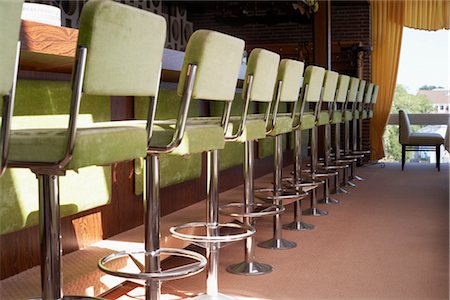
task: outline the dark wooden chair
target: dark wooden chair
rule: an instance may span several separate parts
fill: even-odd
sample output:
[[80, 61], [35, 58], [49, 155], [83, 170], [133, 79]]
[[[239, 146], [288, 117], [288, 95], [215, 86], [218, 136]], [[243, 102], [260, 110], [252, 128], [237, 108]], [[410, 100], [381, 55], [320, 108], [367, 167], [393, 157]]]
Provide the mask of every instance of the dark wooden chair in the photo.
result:
[[412, 132], [409, 118], [407, 113], [400, 109], [399, 114], [399, 141], [402, 146], [402, 172], [404, 168], [406, 156], [406, 151], [436, 151], [436, 167], [440, 172], [440, 147], [444, 142], [444, 138], [440, 135], [436, 133], [430, 133]]

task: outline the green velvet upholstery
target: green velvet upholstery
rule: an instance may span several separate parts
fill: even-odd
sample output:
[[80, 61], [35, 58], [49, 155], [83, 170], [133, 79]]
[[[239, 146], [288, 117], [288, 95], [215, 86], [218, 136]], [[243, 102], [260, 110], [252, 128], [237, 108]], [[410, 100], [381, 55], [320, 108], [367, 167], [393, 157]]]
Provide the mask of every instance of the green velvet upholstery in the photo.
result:
[[359, 120], [359, 112], [357, 109], [355, 112], [354, 110], [353, 119], [357, 120], [358, 118]]
[[342, 113], [339, 111], [335, 111], [332, 115], [333, 117], [331, 123], [332, 121], [332, 125], [333, 124], [341, 123], [342, 121]]
[[330, 116], [328, 112], [326, 111], [321, 111], [320, 113], [319, 111], [319, 116], [317, 125], [322, 126], [320, 125], [325, 125], [330, 123]]
[[232, 101], [234, 96], [244, 48], [245, 44], [243, 40], [217, 32], [208, 30], [198, 30], [191, 35], [186, 48], [177, 91], [179, 95], [183, 94], [187, 71], [189, 64], [193, 64], [197, 65], [197, 73], [192, 94], [193, 99]]
[[306, 68], [304, 77], [303, 86], [308, 85], [308, 89], [306, 94], [304, 97], [304, 101], [311, 102], [319, 102], [323, 83], [325, 72], [325, 68], [310, 65]]
[[369, 115], [368, 116], [369, 118], [373, 118], [373, 111], [371, 111], [373, 110], [369, 111]]
[[21, 15], [23, 0], [2, 0], [0, 3], [0, 74], [0, 97], [8, 94], [12, 86], [17, 46], [21, 21], [20, 17]]
[[[269, 137], [258, 141], [258, 158], [262, 158], [274, 155], [275, 140], [273, 137]], [[286, 150], [287, 146], [287, 139], [283, 137], [282, 143], [283, 145], [283, 151]]]
[[360, 103], [362, 102], [365, 94], [366, 82], [365, 80], [360, 80], [357, 94], [357, 98], [356, 101]]
[[358, 90], [359, 84], [360, 79], [353, 77], [351, 77], [350, 80], [348, 96], [348, 102], [355, 102], [357, 97]]
[[[120, 161], [146, 156], [146, 133], [145, 126], [142, 127], [134, 126], [128, 122], [106, 122], [104, 123], [89, 124], [85, 128], [83, 125], [79, 126], [76, 137], [76, 143], [72, 158], [69, 163], [65, 168], [75, 170], [83, 167], [95, 165], [105, 165]], [[34, 161], [41, 162], [56, 162], [63, 159], [66, 149], [67, 138], [66, 133], [66, 128], [54, 128], [34, 129], [26, 128], [26, 129], [11, 130], [10, 149], [9, 160], [13, 161], [30, 162]], [[102, 151], [99, 149], [112, 149], [108, 151]]]
[[407, 113], [400, 109], [399, 114], [399, 140], [400, 144], [404, 145], [427, 146], [435, 146], [439, 145], [444, 144], [444, 138], [440, 134], [434, 133], [430, 133], [412, 132], [410, 121]]
[[77, 45], [87, 47], [87, 57], [83, 88], [84, 93], [96, 95], [134, 96], [153, 96], [157, 94], [159, 83], [159, 76], [164, 44], [166, 39], [166, 22], [163, 17], [146, 11], [111, 1], [97, 0], [91, 0], [84, 6], [80, 19], [80, 27]]
[[301, 120], [300, 130], [305, 130], [314, 128], [316, 125], [316, 119], [313, 113], [309, 112], [305, 112], [302, 117]]
[[[272, 102], [277, 75], [277, 72], [280, 60], [280, 56], [273, 52], [263, 49], [257, 48], [252, 50], [249, 56], [246, 71], [246, 75], [244, 83], [244, 91], [246, 91], [248, 84], [248, 75], [253, 75], [252, 89], [250, 93], [250, 101]], [[243, 92], [241, 97], [245, 97], [245, 92]]]
[[325, 73], [323, 87], [322, 101], [325, 102], [334, 102], [336, 91], [338, 78], [339, 74], [336, 72], [327, 70]]
[[[275, 136], [281, 134], [288, 133], [292, 131], [293, 124], [293, 120], [290, 113], [287, 114], [278, 114], [276, 120], [275, 125], [273, 129], [269, 134], [269, 136]], [[269, 123], [273, 122], [270, 118]]]
[[[22, 128], [41, 128], [45, 127], [62, 128], [67, 126], [70, 101], [70, 83], [59, 81], [27, 80], [19, 80], [17, 86], [14, 116], [12, 123], [13, 129]], [[35, 174], [26, 169], [9, 168], [0, 180], [0, 234], [16, 231], [37, 224], [38, 209], [38, 183]], [[111, 167], [102, 167], [92, 166], [73, 171], [67, 171], [66, 176], [60, 177], [61, 209], [61, 216], [73, 214], [109, 203], [111, 192]], [[110, 120], [110, 104], [109, 97], [99, 96], [84, 96], [80, 107], [79, 124], [87, 125], [93, 122], [104, 122]]]
[[350, 77], [346, 75], [339, 75], [338, 79], [337, 88], [338, 91], [336, 97], [336, 102], [343, 103], [346, 101], [348, 89], [349, 89]]
[[282, 59], [279, 66], [278, 70], [277, 81], [281, 81], [283, 82], [280, 93], [280, 102], [296, 102], [298, 99], [301, 86], [301, 78], [303, 74], [304, 68], [304, 64], [305, 63], [290, 59]]
[[345, 121], [343, 122], [349, 121], [353, 119], [352, 111], [348, 110], [344, 111], [343, 121]]
[[364, 109], [361, 113], [361, 118], [363, 119], [367, 119], [368, 117], [368, 112], [365, 110]]

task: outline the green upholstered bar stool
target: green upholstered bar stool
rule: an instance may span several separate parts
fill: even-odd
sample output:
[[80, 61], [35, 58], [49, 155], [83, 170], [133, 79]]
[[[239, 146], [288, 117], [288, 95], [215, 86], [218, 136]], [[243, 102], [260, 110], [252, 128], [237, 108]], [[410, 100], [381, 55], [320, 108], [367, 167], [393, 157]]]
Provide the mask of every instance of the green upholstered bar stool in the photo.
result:
[[[294, 176], [291, 180], [287, 180], [289, 186], [305, 188], [313, 188], [310, 190], [311, 204], [311, 208], [306, 212], [313, 212], [313, 215], [325, 215], [327, 212], [317, 209], [317, 191], [316, 187], [321, 184], [325, 184], [324, 180], [317, 180], [316, 175], [316, 170], [311, 169], [309, 180], [304, 180], [301, 159], [302, 155], [301, 150], [301, 131], [308, 130], [312, 130], [312, 135], [311, 139], [315, 141], [315, 134], [314, 129], [318, 120], [319, 114], [319, 102], [321, 98], [325, 73], [325, 69], [317, 66], [308, 66], [305, 71], [298, 108], [294, 112], [294, 124], [293, 128], [294, 134], [294, 168], [293, 172]], [[294, 222], [285, 226], [286, 229], [299, 230], [312, 229], [313, 227], [309, 224], [303, 224], [297, 220], [302, 214], [300, 205], [294, 206]], [[311, 159], [317, 161], [317, 143], [311, 143]], [[304, 111], [307, 106], [312, 106], [312, 111]]]
[[[206, 222], [194, 222], [173, 227], [169, 230], [176, 237], [193, 243], [206, 248], [206, 254], [208, 261], [207, 287], [206, 294], [196, 297], [200, 299], [225, 299], [230, 298], [218, 293], [219, 248], [231, 242], [247, 239], [255, 233], [254, 228], [248, 225], [235, 223], [219, 224], [219, 194], [218, 183], [219, 161], [219, 149], [223, 149], [225, 144], [225, 135], [233, 130], [234, 123], [229, 121], [232, 104], [235, 94], [244, 46], [243, 40], [217, 32], [206, 30], [199, 30], [194, 33], [189, 40], [186, 50], [178, 88], [178, 92], [184, 99], [180, 116], [182, 121], [178, 131], [180, 140], [174, 140], [170, 146], [183, 155], [195, 151], [207, 152], [207, 215]], [[198, 100], [219, 101], [224, 103], [222, 118], [218, 121], [210, 118], [198, 118], [187, 121], [185, 139], [181, 133], [186, 123], [187, 109], [190, 99]], [[151, 158], [155, 161], [158, 153], [168, 151], [164, 148], [150, 146]], [[213, 132], [202, 132], [204, 126], [215, 128]], [[246, 131], [235, 136], [237, 138], [249, 133], [243, 126], [240, 130]]]
[[0, 45], [1, 43], [0, 52], [0, 95], [2, 98], [2, 117], [0, 121], [0, 176], [2, 176], [6, 170], [9, 148], [11, 121], [13, 114], [17, 76], [20, 48], [19, 35], [21, 20], [20, 18], [23, 4], [23, 0], [5, 1], [0, 2]]
[[[61, 279], [61, 258], [59, 200], [59, 177], [65, 175], [66, 171], [94, 165], [106, 165], [121, 161], [132, 160], [146, 155], [147, 133], [145, 127], [127, 122], [110, 122], [90, 124], [81, 126], [78, 123], [80, 104], [84, 95], [99, 95], [118, 96], [142, 95], [155, 96], [158, 89], [161, 59], [165, 38], [165, 20], [157, 15], [110, 1], [93, 0], [86, 4], [81, 15], [76, 57], [72, 79], [72, 89], [69, 120], [67, 128], [22, 129], [11, 131], [10, 148], [8, 167], [29, 168], [37, 175], [39, 183], [39, 218], [41, 249], [41, 273], [42, 295], [44, 299], [63, 299]], [[120, 15], [120, 26], [110, 26], [119, 22]]]
[[[367, 112], [371, 102], [373, 94], [374, 84], [370, 82], [366, 87], [363, 101], [359, 105], [358, 109], [359, 113], [356, 136], [357, 136], [357, 142], [350, 153], [355, 154], [361, 154], [368, 155], [371, 153], [370, 149], [363, 149], [363, 121], [369, 118]], [[361, 160], [361, 164], [363, 163]], [[358, 179], [359, 177], [355, 177]]]
[[[361, 123], [363, 122], [364, 120], [368, 120], [369, 123], [373, 116], [373, 108], [376, 103], [376, 99], [378, 95], [378, 85], [374, 84], [373, 83], [371, 94], [368, 90], [365, 100], [366, 100], [363, 107], [362, 112], [362, 119]], [[363, 138], [362, 123], [358, 132], [360, 137], [359, 148], [359, 150], [355, 153], [360, 154], [367, 154], [365, 155], [371, 154], [371, 148], [369, 143], [369, 145], [364, 147], [363, 142]], [[366, 139], [370, 141], [370, 136]], [[370, 131], [369, 134], [370, 135]]]
[[[294, 189], [288, 190], [284, 188], [282, 180], [283, 157], [282, 154], [283, 149], [282, 142], [283, 135], [291, 132], [294, 125], [294, 114], [298, 102], [302, 76], [304, 68], [304, 63], [289, 59], [283, 59], [279, 65], [276, 80], [275, 93], [271, 94], [267, 93], [267, 99], [272, 99], [271, 106], [272, 106], [270, 115], [266, 118], [267, 128], [267, 137], [275, 139], [274, 148], [274, 162], [273, 187], [268, 189], [260, 189], [256, 190], [257, 196], [262, 199], [278, 205], [298, 202], [308, 194], [301, 189], [298, 190]], [[297, 246], [295, 242], [287, 240], [282, 237], [282, 229], [281, 216], [277, 215], [273, 217], [273, 238], [258, 244], [259, 247], [279, 250], [290, 249]], [[289, 103], [291, 111], [287, 113], [283, 113], [279, 112], [280, 103]]]
[[[253, 226], [255, 218], [267, 216], [273, 216], [281, 214], [284, 210], [284, 206], [274, 203], [254, 203], [254, 196], [253, 163], [254, 157], [254, 140], [265, 139], [267, 119], [270, 113], [270, 105], [268, 105], [264, 114], [248, 114], [251, 103], [266, 103], [272, 100], [275, 84], [277, 77], [277, 71], [279, 63], [279, 55], [263, 49], [256, 48], [252, 50], [249, 56], [247, 65], [242, 97], [244, 101], [240, 117], [231, 117], [233, 127], [237, 127], [237, 131], [226, 135], [226, 142], [236, 143], [244, 143], [244, 203], [232, 203], [225, 205], [220, 208], [222, 214], [237, 217], [243, 217], [245, 223], [249, 226]], [[248, 275], [261, 275], [272, 271], [272, 267], [266, 264], [260, 263], [255, 260], [255, 240], [253, 235], [245, 241], [245, 261], [228, 266], [227, 271], [235, 274]], [[280, 67], [286, 65], [286, 62], [282, 61]]]
[[[357, 186], [348, 179], [353, 178], [354, 170], [356, 166], [357, 160], [362, 156], [358, 155], [352, 156], [350, 153], [350, 123], [353, 119], [353, 113], [356, 107], [357, 96], [360, 84], [360, 79], [351, 76], [350, 80], [349, 87], [346, 99], [341, 111], [342, 115], [342, 121], [344, 124], [344, 149], [341, 151], [340, 138], [337, 138], [335, 141], [335, 158], [334, 162], [339, 163], [344, 163], [349, 164], [350, 168], [350, 176], [344, 175], [344, 186], [349, 185], [355, 187]], [[340, 126], [335, 126], [335, 136], [340, 137]]]
[[[336, 93], [334, 102], [333, 102], [331, 110], [330, 123], [330, 127], [334, 126], [335, 132], [335, 138], [334, 140], [335, 150], [340, 153], [340, 124], [342, 123], [343, 115], [342, 111], [346, 101], [347, 97], [350, 79], [349, 76], [340, 74], [338, 78]], [[329, 135], [325, 139], [325, 146], [326, 150], [325, 154], [324, 163], [325, 168], [330, 168], [335, 169], [343, 172], [343, 178], [349, 178], [347, 177], [349, 165], [345, 162], [336, 162], [331, 159], [331, 139]], [[340, 186], [340, 180], [339, 175], [335, 181], [335, 187], [334, 194], [347, 194], [348, 192]], [[326, 135], [330, 133], [331, 127], [330, 131], [326, 132]], [[349, 163], [353, 163], [350, 160]]]

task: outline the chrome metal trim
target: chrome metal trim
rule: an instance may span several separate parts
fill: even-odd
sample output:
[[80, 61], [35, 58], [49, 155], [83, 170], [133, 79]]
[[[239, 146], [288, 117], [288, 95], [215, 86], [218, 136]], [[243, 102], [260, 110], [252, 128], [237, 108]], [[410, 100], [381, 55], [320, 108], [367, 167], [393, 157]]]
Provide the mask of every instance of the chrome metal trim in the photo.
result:
[[[248, 75], [247, 80], [248, 83], [246, 88], [245, 95], [245, 101], [243, 105], [243, 108], [239, 125], [237, 132], [235, 133], [231, 136], [225, 136], [225, 140], [228, 141], [235, 141], [239, 139], [242, 135], [246, 124], [248, 113], [250, 102], [250, 95], [253, 85], [253, 75]], [[229, 104], [228, 119], [229, 121], [229, 116], [231, 109], [231, 102]], [[226, 127], [228, 126], [228, 123], [226, 123]], [[225, 128], [225, 134], [227, 131]]]
[[[266, 135], [270, 134], [274, 131], [278, 114], [278, 110], [280, 101], [281, 94], [281, 90], [283, 83], [280, 79], [277, 83], [276, 92], [276, 96], [272, 114], [272, 121], [269, 128], [269, 123], [270, 117], [265, 120], [266, 124]], [[269, 117], [270, 115], [270, 104], [266, 112], [266, 117], [269, 113]]]
[[[189, 64], [187, 70], [186, 80], [187, 84], [184, 85], [184, 89], [181, 101], [180, 109], [178, 115], [175, 127], [175, 131], [172, 140], [168, 145], [164, 146], [149, 146], [146, 153], [168, 153], [178, 146], [179, 146], [183, 138], [187, 121], [190, 103], [191, 102], [194, 83], [196, 77], [197, 65]], [[148, 144], [151, 145], [151, 139]]]

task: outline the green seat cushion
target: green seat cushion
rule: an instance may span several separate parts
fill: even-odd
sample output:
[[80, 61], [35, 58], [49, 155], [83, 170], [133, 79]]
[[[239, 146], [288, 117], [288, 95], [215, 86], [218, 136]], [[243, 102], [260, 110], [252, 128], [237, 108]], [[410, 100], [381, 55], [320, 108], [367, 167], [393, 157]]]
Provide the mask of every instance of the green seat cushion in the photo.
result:
[[[147, 133], [144, 126], [134, 126], [127, 121], [123, 122], [118, 122], [103, 122], [81, 125], [77, 132], [74, 152], [71, 160], [65, 169], [77, 169], [88, 166], [99, 165], [107, 165], [112, 163], [146, 156]], [[65, 128], [39, 128], [27, 129], [15, 129], [11, 131], [10, 149], [9, 160], [13, 161], [30, 162], [34, 161], [41, 162], [57, 162], [62, 159], [65, 153], [67, 140]]]
[[323, 111], [319, 113], [319, 116], [318, 125], [325, 125], [330, 123], [330, 117], [328, 112], [325, 112]]
[[311, 113], [304, 113], [301, 119], [301, 121], [300, 130], [304, 130], [311, 129], [315, 127], [315, 116]]
[[[250, 141], [262, 139], [266, 137], [266, 128], [264, 120], [259, 118], [253, 117], [250, 114], [247, 119], [244, 127], [243, 134], [238, 138], [236, 142], [243, 143], [247, 141]], [[237, 117], [232, 117], [230, 124], [228, 131], [232, 130], [233, 133], [236, 132], [239, 126], [239, 121]], [[229, 133], [226, 134], [229, 135]]]
[[408, 139], [408, 144], [413, 145], [425, 145], [423, 146], [430, 145], [437, 145], [444, 144], [444, 139], [440, 134], [434, 133], [426, 133], [414, 132], [416, 133], [411, 133]]
[[369, 115], [368, 116], [369, 118], [373, 118], [373, 111], [371, 111], [373, 110], [369, 111]]
[[[290, 114], [285, 114], [281, 115], [278, 115], [276, 119], [275, 125], [273, 131], [268, 135], [273, 136], [274, 136], [291, 132], [292, 131], [293, 123], [293, 119], [292, 119]], [[269, 124], [273, 121], [271, 120], [270, 119]]]
[[359, 111], [355, 111], [354, 114], [354, 119], [357, 119], [355, 120], [359, 119]]
[[349, 121], [353, 119], [352, 114], [352, 112], [348, 110], [347, 109], [344, 113], [344, 120], [343, 120], [344, 122]]
[[362, 111], [361, 117], [363, 118], [361, 119], [367, 119], [368, 117], [367, 111], [363, 110], [365, 111]]
[[[188, 123], [186, 126], [183, 138], [179, 146], [178, 146], [170, 153], [173, 155], [185, 155], [205, 152], [211, 150], [223, 149], [225, 144], [224, 137], [223, 128], [218, 124], [198, 123], [200, 122]], [[153, 135], [151, 141], [151, 146], [167, 146], [172, 141], [175, 130], [175, 126], [173, 122], [169, 121], [170, 124], [155, 124], [153, 130]], [[141, 124], [145, 125], [145, 122]]]
[[341, 123], [342, 121], [342, 113], [340, 111], [336, 111], [331, 115], [333, 116], [332, 123], [334, 124]]

